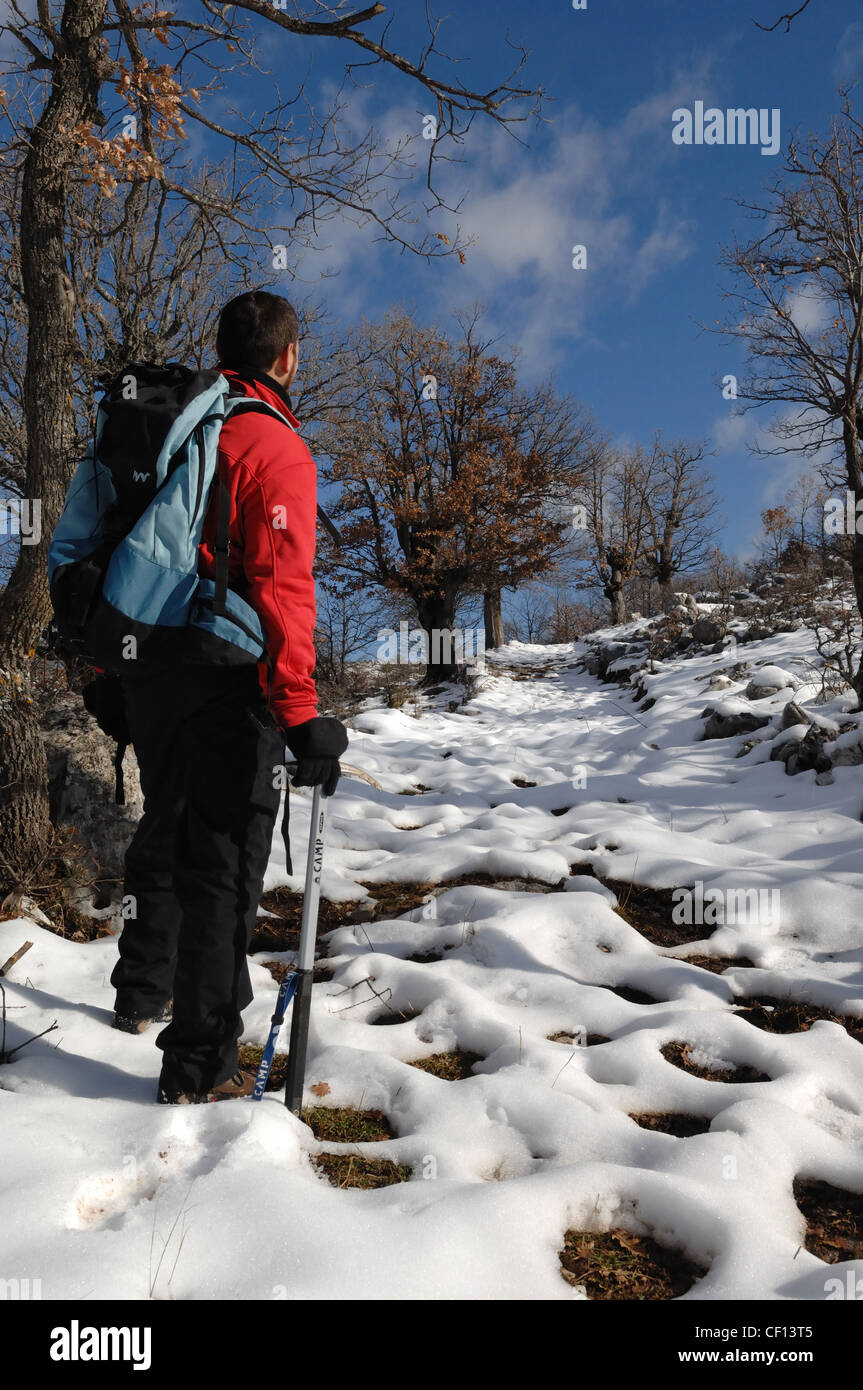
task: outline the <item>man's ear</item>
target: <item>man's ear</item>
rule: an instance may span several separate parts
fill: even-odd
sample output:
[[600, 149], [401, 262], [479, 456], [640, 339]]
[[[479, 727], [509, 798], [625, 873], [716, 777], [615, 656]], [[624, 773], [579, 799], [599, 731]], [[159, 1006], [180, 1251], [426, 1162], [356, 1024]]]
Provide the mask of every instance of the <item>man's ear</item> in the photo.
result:
[[285, 350], [280, 361], [281, 370], [284, 374], [288, 374], [297, 364], [298, 352], [298, 343], [291, 343]]

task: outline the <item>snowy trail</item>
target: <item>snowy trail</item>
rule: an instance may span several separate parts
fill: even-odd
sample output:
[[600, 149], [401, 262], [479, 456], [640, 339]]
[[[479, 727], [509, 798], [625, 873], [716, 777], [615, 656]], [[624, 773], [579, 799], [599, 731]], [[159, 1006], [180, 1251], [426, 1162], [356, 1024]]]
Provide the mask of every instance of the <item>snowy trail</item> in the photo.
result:
[[[381, 883], [445, 885], [400, 918], [338, 928], [327, 940], [332, 979], [315, 986], [308, 1082], [328, 1085], [327, 1104], [381, 1109], [396, 1137], [358, 1148], [412, 1167], [412, 1181], [376, 1191], [336, 1190], [307, 1162], [322, 1147], [272, 1094], [264, 1102], [167, 1110], [152, 1104], [158, 1065], [154, 1030], [135, 1038], [109, 1031], [114, 941], [73, 945], [23, 920], [0, 922], [0, 960], [29, 938], [36, 944], [6, 980], [11, 1046], [58, 1018], [61, 1027], [0, 1071], [4, 1188], [0, 1201], [0, 1276], [41, 1278], [45, 1297], [279, 1298], [580, 1298], [558, 1273], [564, 1230], [624, 1225], [673, 1243], [709, 1269], [687, 1298], [824, 1298], [826, 1278], [863, 1272], [863, 1261], [828, 1266], [801, 1247], [804, 1224], [791, 1193], [795, 1176], [863, 1189], [863, 1073], [861, 1045], [840, 1024], [817, 1020], [805, 1033], [767, 1033], [733, 1012], [741, 997], [791, 996], [842, 1015], [863, 1016], [861, 766], [837, 767], [832, 786], [768, 760], [770, 729], [740, 758], [741, 738], [701, 741], [709, 681], [735, 663], [725, 652], [664, 664], [645, 678], [651, 709], [578, 669], [582, 647], [540, 648], [511, 645], [483, 681], [478, 695], [462, 711], [369, 710], [356, 718], [350, 760], [375, 775], [383, 790], [344, 781], [332, 806], [323, 893], [337, 902], [367, 897]], [[727, 902], [767, 904], [747, 920], [689, 927], [682, 945], [657, 945], [622, 916], [631, 882], [657, 889], [721, 890]], [[807, 700], [808, 634], [792, 633], [744, 648], [750, 669], [779, 661], [803, 682], [794, 699]], [[276, 992], [271, 974], [255, 962], [245, 1041], [263, 1041]], [[703, 1117], [709, 1131], [684, 1139], [640, 1128], [629, 1113], [671, 1112]], [[447, 1082], [407, 1063], [457, 1048], [480, 1056], [466, 1080]], [[717, 1081], [686, 1072], [662, 1055], [675, 1042], [701, 1067], [754, 1067], [762, 1081]], [[309, 802], [295, 797], [290, 829], [300, 872]], [[284, 856], [276, 839], [265, 887], [285, 884]], [[776, 716], [790, 697], [788, 691], [746, 706]], [[729, 958], [722, 974], [686, 961], [689, 956]], [[608, 1038], [584, 1047], [550, 1040], [556, 1033]], [[394, 1008], [408, 1021], [379, 1026]], [[742, 696], [745, 678], [721, 696]], [[163, 1237], [168, 1250], [153, 1281]], [[818, 710], [837, 718], [842, 702]]]

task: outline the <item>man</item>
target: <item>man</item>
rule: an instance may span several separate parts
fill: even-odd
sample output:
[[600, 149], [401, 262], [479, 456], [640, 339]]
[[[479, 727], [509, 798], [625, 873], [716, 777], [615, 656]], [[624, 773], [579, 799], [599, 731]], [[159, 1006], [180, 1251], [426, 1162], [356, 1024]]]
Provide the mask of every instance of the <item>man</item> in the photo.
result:
[[[276, 408], [282, 419], [267, 411], [243, 410], [228, 418], [220, 435], [218, 468], [230, 494], [228, 583], [257, 611], [266, 639], [266, 660], [258, 665], [175, 665], [169, 670], [140, 670], [122, 680], [129, 729], [141, 776], [145, 812], [126, 856], [125, 895], [135, 908], [120, 937], [120, 959], [111, 978], [116, 991], [114, 1026], [132, 1033], [171, 1019], [156, 1041], [164, 1054], [158, 1092], [161, 1103], [195, 1103], [251, 1094], [255, 1077], [238, 1069], [237, 1041], [242, 1031], [240, 1013], [253, 997], [245, 958], [256, 918], [280, 798], [278, 768], [283, 765], [285, 740], [299, 764], [294, 783], [334, 792], [348, 736], [337, 719], [317, 717], [314, 671], [316, 469], [298, 433], [288, 391], [298, 366], [298, 317], [282, 297], [256, 290], [233, 299], [221, 313], [217, 337], [218, 366], [236, 390]], [[214, 486], [199, 549], [198, 574], [214, 578], [219, 487]]]

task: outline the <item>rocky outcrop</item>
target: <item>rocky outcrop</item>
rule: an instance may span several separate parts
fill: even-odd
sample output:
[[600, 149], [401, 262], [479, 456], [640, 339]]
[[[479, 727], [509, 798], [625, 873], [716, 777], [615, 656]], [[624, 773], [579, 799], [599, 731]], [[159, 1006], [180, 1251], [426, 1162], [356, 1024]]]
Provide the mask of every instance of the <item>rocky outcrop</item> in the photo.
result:
[[725, 626], [720, 620], [707, 616], [701, 616], [693, 624], [691, 631], [692, 640], [703, 645], [713, 645], [721, 641], [725, 634]]
[[107, 906], [106, 894], [120, 895], [125, 850], [133, 834], [143, 809], [138, 771], [133, 751], [128, 749], [124, 760], [125, 806], [115, 805], [114, 745], [85, 710], [79, 694], [68, 692], [45, 699], [40, 718], [48, 765], [51, 818], [56, 827], [74, 828], [82, 853], [80, 878], [95, 883], [92, 894], [94, 906]]
[[752, 732], [764, 727], [770, 722], [768, 718], [743, 709], [727, 709], [708, 706], [701, 712], [706, 721], [703, 739], [708, 740], [726, 738]]

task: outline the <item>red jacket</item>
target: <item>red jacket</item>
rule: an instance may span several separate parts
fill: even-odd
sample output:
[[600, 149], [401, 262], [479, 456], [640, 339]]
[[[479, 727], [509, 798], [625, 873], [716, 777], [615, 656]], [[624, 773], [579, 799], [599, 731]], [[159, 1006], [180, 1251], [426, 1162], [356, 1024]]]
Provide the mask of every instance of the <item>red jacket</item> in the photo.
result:
[[[316, 527], [316, 466], [301, 437], [267, 412], [242, 412], [226, 421], [219, 439], [219, 472], [231, 496], [230, 544], [228, 582], [257, 612], [264, 632], [271, 668], [259, 662], [259, 680], [280, 728], [290, 728], [317, 715], [317, 699], [314, 678], [315, 585], [312, 573]], [[274, 407], [298, 429], [279, 385], [256, 378], [253, 382], [224, 369], [224, 375], [249, 396], [256, 396]], [[219, 488], [214, 488], [204, 523], [197, 570], [205, 577], [215, 578], [215, 545]]]

